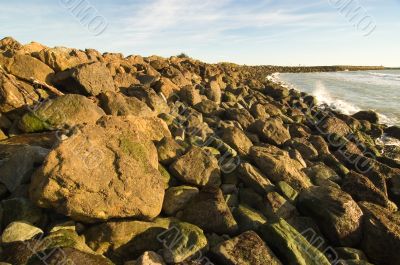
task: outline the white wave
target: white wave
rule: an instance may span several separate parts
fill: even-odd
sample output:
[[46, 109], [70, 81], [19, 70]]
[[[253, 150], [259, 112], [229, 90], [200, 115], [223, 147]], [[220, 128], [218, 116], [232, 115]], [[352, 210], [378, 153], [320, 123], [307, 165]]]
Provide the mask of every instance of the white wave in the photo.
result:
[[335, 98], [330, 94], [328, 90], [322, 82], [323, 81], [317, 81], [315, 87], [314, 91], [311, 94], [315, 96], [319, 104], [325, 104], [332, 108], [341, 112], [344, 114], [349, 115], [353, 114], [361, 110], [360, 109], [360, 108], [346, 101], [341, 99]]
[[391, 80], [399, 81], [400, 79], [400, 75], [396, 74], [386, 73], [370, 72], [368, 72], [369, 75], [375, 77], [382, 79]]

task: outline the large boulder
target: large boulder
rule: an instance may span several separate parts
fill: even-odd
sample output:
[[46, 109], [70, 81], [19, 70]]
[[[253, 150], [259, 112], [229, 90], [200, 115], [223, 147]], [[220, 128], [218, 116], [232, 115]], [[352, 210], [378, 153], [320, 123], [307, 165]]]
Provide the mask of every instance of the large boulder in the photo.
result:
[[244, 265], [262, 265], [266, 264], [271, 265], [280, 265], [282, 264], [275, 255], [264, 242], [256, 233], [252, 231], [248, 231], [232, 239], [226, 241], [218, 245], [211, 250], [218, 258], [223, 264], [230, 265], [235, 265], [239, 264]]
[[362, 202], [360, 205], [364, 214], [362, 249], [371, 261], [376, 264], [389, 265], [396, 265], [400, 264], [400, 217], [398, 214], [394, 214], [390, 211], [372, 203]]
[[317, 129], [328, 138], [331, 139], [331, 137], [336, 136], [345, 137], [351, 133], [352, 133], [352, 129], [342, 120], [336, 117], [329, 117], [325, 118], [316, 125]]
[[229, 128], [224, 128], [222, 132], [221, 139], [225, 142], [230, 146], [236, 150], [239, 154], [244, 156], [249, 154], [250, 148], [251, 148], [253, 144], [243, 131], [236, 127], [227, 127]]
[[36, 166], [42, 163], [49, 152], [49, 150], [41, 147], [35, 146], [15, 144], [0, 144], [0, 183], [4, 184], [9, 191], [13, 192], [17, 189], [20, 184], [29, 182], [32, 175]]
[[44, 101], [23, 116], [19, 124], [19, 126], [23, 131], [28, 133], [44, 131], [45, 130], [55, 130], [73, 126], [85, 123], [94, 123], [101, 117], [105, 115], [104, 111], [90, 100], [84, 96], [73, 94], [69, 94], [53, 99]]
[[219, 186], [221, 183], [220, 174], [220, 170], [217, 159], [199, 147], [193, 146], [187, 153], [176, 160], [170, 167], [170, 171], [174, 176], [180, 180], [185, 183], [203, 187], [204, 186]]
[[325, 256], [325, 255], [307, 241], [307, 239], [283, 219], [279, 219], [279, 220], [268, 223], [261, 227], [262, 238], [266, 241], [267, 245], [276, 253], [283, 264], [294, 265], [327, 265], [331, 264]]
[[292, 159], [289, 155], [289, 153], [273, 146], [263, 147], [253, 146], [250, 153], [252, 158], [263, 173], [271, 179], [275, 183], [282, 181], [286, 181], [290, 185], [297, 190], [300, 190], [311, 186], [311, 182], [304, 172], [302, 171], [303, 167], [301, 163], [296, 160]]
[[200, 192], [197, 188], [188, 186], [179, 186], [177, 187], [172, 187], [167, 190], [166, 191], [163, 206], [163, 212], [168, 215], [170, 216], [175, 214], [180, 210], [182, 210], [189, 201]]
[[57, 73], [54, 77], [53, 82], [63, 90], [71, 93], [75, 93], [93, 96], [97, 96], [101, 93], [109, 91], [114, 91], [116, 90], [112, 75], [107, 67], [103, 63], [97, 62], [96, 63], [86, 64], [81, 65], [62, 72]]
[[250, 164], [251, 163], [243, 162], [245, 163], [241, 163], [238, 167], [239, 178], [245, 183], [245, 185], [251, 188], [258, 193], [262, 195], [264, 195], [269, 192], [273, 190], [274, 190], [275, 187], [266, 176], [262, 174], [259, 170]]
[[157, 151], [149, 136], [141, 132], [140, 126], [126, 119], [115, 117], [107, 117], [96, 124], [84, 126], [76, 131], [49, 154], [44, 164], [34, 175], [30, 189], [31, 198], [40, 206], [46, 208], [54, 208], [59, 212], [76, 220], [91, 222], [113, 218], [133, 217], [140, 218], [155, 218], [161, 211], [164, 194], [164, 184], [158, 168], [158, 162]]
[[373, 111], [369, 110], [371, 111], [360, 111], [351, 116], [356, 119], [361, 120], [367, 121], [373, 124], [375, 124], [379, 123], [379, 117], [377, 113]]
[[53, 48], [46, 48], [32, 54], [35, 57], [43, 62], [49, 66], [57, 72], [63, 71], [81, 64], [89, 62], [87, 55], [82, 51], [75, 49], [68, 48], [64, 47], [55, 47]]
[[250, 126], [249, 130], [257, 134], [260, 138], [262, 140], [270, 144], [277, 145], [281, 145], [291, 138], [289, 131], [285, 127], [280, 119], [271, 119], [267, 120], [257, 120]]
[[302, 191], [299, 196], [297, 201], [298, 209], [305, 215], [313, 218], [318, 223], [321, 230], [328, 239], [334, 244], [338, 246], [342, 246], [351, 247], [357, 245], [361, 239], [361, 226], [363, 213], [360, 208], [350, 195], [338, 189], [331, 187], [319, 187], [315, 186]]
[[7, 71], [11, 74], [23, 80], [29, 80], [33, 79], [37, 80], [41, 82], [50, 83], [52, 77], [54, 72], [51, 68], [39, 60], [28, 55], [18, 54], [9, 59], [7, 63], [4, 66]]
[[207, 232], [213, 232], [219, 234], [231, 234], [236, 232], [238, 228], [237, 224], [225, 200], [221, 190], [216, 188], [205, 188], [186, 205], [181, 215], [181, 219], [187, 222], [195, 224]]

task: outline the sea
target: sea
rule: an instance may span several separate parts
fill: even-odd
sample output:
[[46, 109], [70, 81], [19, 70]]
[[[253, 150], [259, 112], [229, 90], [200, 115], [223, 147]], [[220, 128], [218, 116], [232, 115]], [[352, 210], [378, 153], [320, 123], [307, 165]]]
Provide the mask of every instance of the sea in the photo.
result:
[[400, 126], [400, 70], [381, 70], [377, 71], [359, 71], [337, 72], [299, 73], [276, 73], [269, 77], [275, 81], [283, 83], [284, 85], [315, 96], [319, 104], [326, 104], [335, 109], [345, 114], [351, 115], [361, 110], [372, 110], [378, 113], [380, 118], [380, 122], [390, 126], [395, 125]]

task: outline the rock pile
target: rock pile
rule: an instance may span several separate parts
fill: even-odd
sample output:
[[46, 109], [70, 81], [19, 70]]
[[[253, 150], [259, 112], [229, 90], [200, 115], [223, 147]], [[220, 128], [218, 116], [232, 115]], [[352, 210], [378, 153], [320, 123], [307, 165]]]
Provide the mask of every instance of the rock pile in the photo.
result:
[[[208, 64], [189, 58], [171, 58], [131, 56], [57, 47], [52, 49], [36, 43], [22, 45], [10, 37], [0, 41], [0, 263], [16, 265], [35, 264], [100, 264], [151, 265], [174, 264], [188, 265], [213, 264], [230, 265], [301, 264], [357, 264], [400, 265], [400, 149], [383, 147], [377, 140], [384, 134], [398, 138], [400, 129], [379, 124], [379, 116], [370, 111], [363, 111], [352, 116], [343, 115], [325, 106], [317, 106], [313, 97], [266, 80], [266, 76], [275, 71], [307, 71], [318, 70], [261, 66], [249, 67], [225, 63]], [[341, 70], [327, 67], [319, 70]]]

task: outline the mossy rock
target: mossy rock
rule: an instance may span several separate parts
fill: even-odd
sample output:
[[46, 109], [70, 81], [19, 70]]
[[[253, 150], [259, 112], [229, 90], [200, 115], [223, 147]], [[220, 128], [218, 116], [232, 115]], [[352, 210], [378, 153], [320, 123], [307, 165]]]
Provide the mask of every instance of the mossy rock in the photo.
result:
[[257, 231], [259, 227], [267, 222], [267, 218], [262, 214], [256, 210], [252, 209], [246, 205], [240, 204], [233, 212], [233, 214], [239, 226], [239, 231], [242, 232], [248, 231], [250, 230]]

